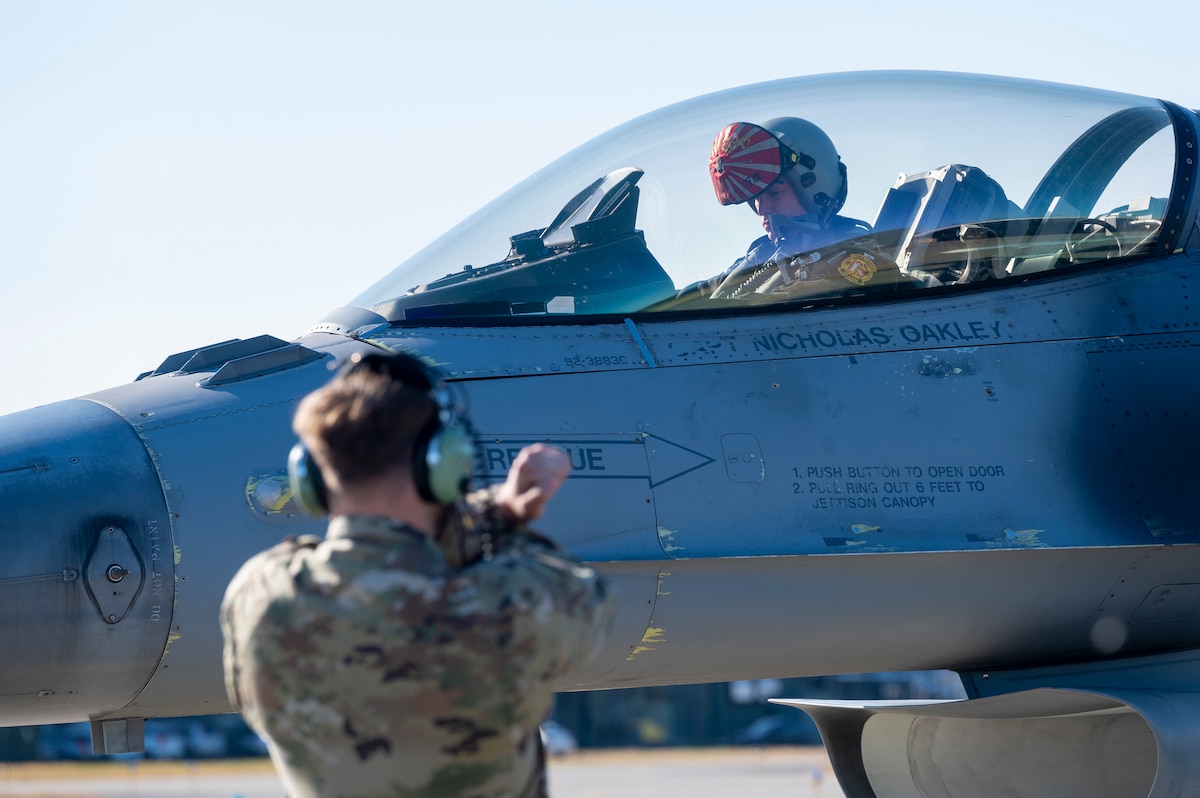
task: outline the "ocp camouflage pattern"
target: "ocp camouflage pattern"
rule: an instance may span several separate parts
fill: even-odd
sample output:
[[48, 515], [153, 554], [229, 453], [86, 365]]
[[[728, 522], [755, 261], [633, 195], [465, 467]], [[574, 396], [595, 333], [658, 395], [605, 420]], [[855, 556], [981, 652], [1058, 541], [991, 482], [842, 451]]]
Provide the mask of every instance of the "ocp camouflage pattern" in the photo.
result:
[[248, 561], [231, 582], [221, 608], [226, 684], [232, 702], [265, 739], [290, 797], [458, 796], [484, 798], [544, 795], [544, 768], [538, 727], [552, 709], [554, 680], [589, 659], [606, 637], [616, 605], [597, 572], [574, 561], [544, 537], [499, 525], [475, 502], [437, 542], [408, 527], [379, 518], [334, 517], [324, 540], [309, 537], [285, 541]]

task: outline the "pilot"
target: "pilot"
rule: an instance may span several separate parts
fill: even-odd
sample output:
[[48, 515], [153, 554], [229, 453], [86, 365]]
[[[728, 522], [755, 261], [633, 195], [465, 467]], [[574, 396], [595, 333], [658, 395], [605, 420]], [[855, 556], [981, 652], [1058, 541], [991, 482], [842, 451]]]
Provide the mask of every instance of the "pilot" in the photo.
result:
[[[781, 289], [791, 282], [818, 279], [843, 287], [862, 286], [872, 281], [880, 265], [868, 248], [845, 255], [838, 260], [816, 256], [796, 258], [844, 241], [870, 235], [871, 229], [867, 223], [838, 215], [848, 195], [847, 171], [831, 139], [816, 125], [798, 117], [777, 117], [758, 125], [741, 122], [730, 124], [717, 135], [712, 147], [709, 169], [717, 199], [723, 205], [747, 203], [759, 217], [766, 234], [752, 243], [746, 254], [723, 273], [707, 281], [713, 299], [743, 296], [746, 292], [763, 291], [763, 281], [769, 278]], [[788, 269], [761, 269], [762, 264], [788, 264]]]
[[499, 488], [462, 495], [473, 468], [473, 437], [466, 419], [452, 407], [436, 374], [408, 355], [371, 354], [301, 401], [292, 424], [300, 439], [289, 463], [294, 488], [308, 505], [327, 510], [330, 520], [325, 538], [289, 539], [247, 561], [229, 584], [221, 609], [226, 686], [232, 703], [265, 740], [290, 798], [384, 795], [545, 796], [545, 758], [538, 728], [551, 709], [554, 684], [564, 673], [584, 663], [604, 640], [615, 606], [601, 576], [525, 526], [540, 515], [571, 469], [565, 451], [537, 443], [520, 451]]

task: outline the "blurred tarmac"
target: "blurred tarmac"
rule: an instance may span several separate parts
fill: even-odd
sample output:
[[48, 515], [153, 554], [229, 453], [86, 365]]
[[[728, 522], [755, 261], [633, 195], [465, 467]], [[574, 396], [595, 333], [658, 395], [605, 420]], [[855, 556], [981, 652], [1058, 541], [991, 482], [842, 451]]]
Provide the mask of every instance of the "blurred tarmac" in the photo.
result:
[[725, 798], [732, 795], [751, 795], [762, 798], [843, 798], [823, 747], [775, 747], [767, 748], [632, 749], [585, 751], [578, 755], [551, 760], [549, 771], [550, 793], [555, 798], [660, 798], [664, 796], [688, 796], [692, 798]]
[[[733, 748], [589, 750], [551, 760], [549, 768], [550, 791], [553, 798], [659, 798], [663, 795], [686, 795], [692, 798], [724, 798], [730, 795], [753, 795], [757, 798], [844, 798], [831, 771], [824, 749], [817, 747], [782, 747], [774, 748]], [[282, 798], [282, 788], [267, 760], [240, 760], [197, 763], [138, 761], [125, 762], [65, 763], [39, 763], [0, 765], [0, 795], [27, 798]]]

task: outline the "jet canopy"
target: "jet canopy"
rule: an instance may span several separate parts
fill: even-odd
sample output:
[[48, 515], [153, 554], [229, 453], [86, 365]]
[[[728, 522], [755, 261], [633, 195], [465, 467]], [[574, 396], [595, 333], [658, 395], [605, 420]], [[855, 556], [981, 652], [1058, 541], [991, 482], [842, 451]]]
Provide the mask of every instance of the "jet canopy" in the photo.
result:
[[[453, 319], [531, 319], [542, 323], [585, 315], [712, 311], [797, 300], [841, 302], [900, 292], [936, 292], [1026, 279], [1174, 251], [1194, 222], [1190, 185], [1194, 175], [1195, 117], [1177, 106], [1137, 96], [1037, 82], [952, 74], [863, 72], [782, 80], [712, 94], [655, 111], [599, 136], [524, 181], [416, 254], [350, 303], [398, 323]], [[816, 125], [834, 142], [849, 184], [839, 225], [790, 248], [761, 240], [765, 229], [752, 204], [724, 205], [715, 194], [709, 162], [716, 136], [735, 122], [758, 124], [777, 117], [799, 117]], [[797, 216], [798, 228], [813, 221]]]

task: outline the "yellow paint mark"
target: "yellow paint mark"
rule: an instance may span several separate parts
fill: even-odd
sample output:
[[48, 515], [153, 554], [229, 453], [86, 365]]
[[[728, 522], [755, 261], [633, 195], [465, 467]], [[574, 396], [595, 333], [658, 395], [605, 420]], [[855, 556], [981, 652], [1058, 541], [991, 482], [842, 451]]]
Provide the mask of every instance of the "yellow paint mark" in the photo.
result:
[[656, 593], [657, 596], [661, 596], [670, 595], [670, 592], [663, 590], [663, 585], [665, 578], [671, 576], [670, 572], [660, 571], [658, 577]]
[[163, 652], [163, 658], [168, 654], [173, 643], [182, 637], [182, 634], [178, 632], [169, 632], [167, 640]]
[[253, 476], [248, 478], [245, 493], [248, 500], [261, 506], [268, 514], [281, 512], [293, 496], [290, 481], [286, 475], [272, 474]]
[[179, 564], [182, 558], [182, 553], [181, 548], [177, 545], [173, 545], [174, 555], [174, 564], [177, 565]]
[[633, 649], [625, 661], [631, 661], [639, 654], [649, 651], [657, 650], [653, 644], [658, 643], [666, 642], [663, 637], [664, 629], [656, 627], [648, 627], [645, 632], [639, 645]]

